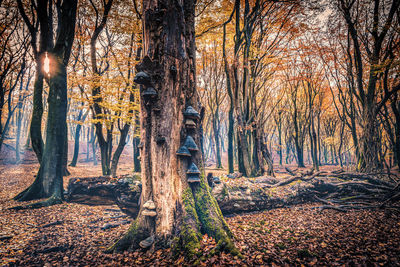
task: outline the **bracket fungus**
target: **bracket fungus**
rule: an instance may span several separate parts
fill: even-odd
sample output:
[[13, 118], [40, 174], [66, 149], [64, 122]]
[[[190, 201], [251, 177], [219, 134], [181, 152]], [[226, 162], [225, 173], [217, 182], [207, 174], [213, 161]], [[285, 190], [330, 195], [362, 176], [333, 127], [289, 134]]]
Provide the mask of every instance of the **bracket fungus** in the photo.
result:
[[200, 182], [200, 178], [198, 174], [188, 174], [188, 180], [187, 178], [188, 183], [195, 183]]
[[156, 208], [155, 204], [152, 200], [148, 200], [143, 206], [143, 208], [150, 210], [155, 210]]
[[196, 165], [192, 162], [188, 169], [187, 174], [193, 175], [194, 174], [195, 174], [199, 175], [200, 173], [200, 171]]
[[142, 97], [146, 99], [154, 99], [157, 95], [157, 94], [156, 90], [152, 87], [149, 87], [142, 92]]
[[177, 68], [173, 65], [171, 65], [170, 68], [170, 72], [174, 79], [176, 78], [177, 72]]
[[140, 142], [138, 146], [139, 149], [143, 148], [143, 142]]
[[193, 138], [192, 137], [188, 135], [185, 141], [184, 146], [186, 146], [189, 151], [197, 151], [199, 150], [198, 147], [195, 142]]
[[192, 128], [190, 129], [196, 128], [196, 124], [192, 119], [187, 119], [185, 122], [185, 126], [188, 128]]
[[163, 136], [158, 136], [156, 139], [156, 143], [159, 145], [161, 145], [165, 143], [166, 142], [166, 138]]
[[144, 249], [149, 248], [154, 242], [154, 236], [151, 236], [145, 239], [140, 242], [139, 241], [139, 246]]
[[176, 153], [178, 156], [188, 157], [192, 157], [191, 156], [190, 152], [187, 147], [183, 145], [183, 147], [182, 145]]
[[142, 72], [139, 72], [135, 75], [134, 80], [135, 83], [143, 85], [149, 85], [151, 81], [150, 77], [146, 72], [140, 71]]
[[154, 210], [144, 209], [142, 212], [142, 213], [144, 216], [155, 217], [157, 214], [158, 213]]
[[199, 119], [200, 117], [199, 113], [191, 106], [188, 106], [184, 112], [185, 113], [183, 113], [186, 118], [193, 119]]

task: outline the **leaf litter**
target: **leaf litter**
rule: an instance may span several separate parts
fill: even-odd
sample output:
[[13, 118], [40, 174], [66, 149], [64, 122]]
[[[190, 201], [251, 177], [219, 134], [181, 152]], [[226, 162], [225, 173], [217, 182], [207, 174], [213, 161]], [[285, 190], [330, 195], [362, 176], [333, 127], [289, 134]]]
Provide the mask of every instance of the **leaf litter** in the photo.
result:
[[[235, 243], [243, 257], [234, 256], [224, 253], [214, 254], [215, 242], [211, 237], [204, 235], [198, 257], [187, 263], [183, 255], [174, 258], [170, 257], [170, 249], [151, 251], [128, 251], [123, 253], [107, 254], [103, 251], [126, 232], [132, 219], [120, 212], [117, 206], [91, 206], [69, 203], [33, 210], [12, 211], [7, 208], [17, 205], [11, 198], [31, 183], [38, 168], [37, 164], [29, 163], [16, 166], [9, 164], [0, 165], [0, 266], [90, 266], [94, 265], [111, 266], [170, 266], [191, 265], [195, 262], [200, 266], [285, 266], [302, 265], [306, 266], [371, 265], [379, 266], [400, 265], [400, 214], [390, 210], [352, 210], [345, 213], [333, 210], [318, 211], [315, 204], [306, 204], [260, 212], [242, 214], [225, 218], [235, 237]], [[79, 167], [69, 169], [72, 173], [71, 177], [86, 177], [100, 175], [100, 167], [87, 163], [80, 163]], [[130, 163], [121, 163], [120, 174], [131, 173]], [[69, 178], [65, 177], [65, 187]]]

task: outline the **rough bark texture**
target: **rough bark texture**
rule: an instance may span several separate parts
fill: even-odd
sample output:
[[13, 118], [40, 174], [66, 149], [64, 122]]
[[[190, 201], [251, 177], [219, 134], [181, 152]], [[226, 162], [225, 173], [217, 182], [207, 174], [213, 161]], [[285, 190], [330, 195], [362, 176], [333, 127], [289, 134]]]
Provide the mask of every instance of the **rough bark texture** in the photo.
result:
[[42, 158], [44, 144], [43, 142], [41, 126], [42, 121], [43, 107], [42, 99], [43, 89], [43, 76], [41, 68], [42, 65], [39, 58], [36, 61], [37, 68], [36, 66], [36, 73], [34, 85], [33, 104], [32, 117], [30, 127], [30, 137], [32, 145], [32, 149], [33, 149], [38, 159], [39, 163], [41, 162]]
[[[109, 249], [113, 251], [139, 247], [141, 241], [149, 238], [153, 240], [151, 248], [168, 245], [172, 245], [176, 253], [184, 253], [190, 258], [200, 246], [201, 230], [216, 239], [220, 249], [225, 249], [232, 252], [236, 251], [231, 240], [231, 234], [216, 201], [211, 195], [202, 172], [200, 183], [188, 184], [186, 171], [192, 162], [202, 170], [203, 166], [201, 151], [193, 152], [190, 158], [177, 156], [176, 152], [189, 134], [200, 148], [200, 139], [199, 126], [195, 129], [185, 129], [183, 112], [190, 105], [199, 112], [198, 97], [196, 93], [195, 63], [194, 16], [195, 1], [169, 0], [151, 0], [143, 2], [143, 25], [144, 57], [141, 62], [136, 68], [138, 72], [146, 72], [150, 77], [150, 82], [141, 83], [141, 93], [142, 97], [141, 106], [141, 141], [143, 145], [141, 149], [142, 184], [141, 207], [137, 218], [126, 235]], [[156, 217], [145, 216], [146, 210], [143, 206], [149, 199], [155, 203]], [[144, 97], [143, 92], [152, 86], [158, 94], [155, 98]]]

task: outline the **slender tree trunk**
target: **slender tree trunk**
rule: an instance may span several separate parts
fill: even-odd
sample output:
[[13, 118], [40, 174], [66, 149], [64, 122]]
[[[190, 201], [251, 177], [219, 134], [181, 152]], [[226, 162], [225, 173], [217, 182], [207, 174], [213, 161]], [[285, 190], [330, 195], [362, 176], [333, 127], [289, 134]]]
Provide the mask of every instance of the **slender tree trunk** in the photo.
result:
[[222, 168], [221, 155], [220, 137], [220, 133], [219, 120], [218, 109], [217, 109], [213, 118], [212, 119], [213, 129], [214, 133], [216, 158], [216, 168]]
[[140, 137], [136, 137], [132, 138], [133, 151], [134, 163], [134, 172], [140, 172], [141, 170], [139, 155], [140, 155], [139, 148], [140, 141]]
[[113, 155], [111, 165], [111, 175], [114, 177], [116, 177], [117, 172], [117, 168], [119, 160], [120, 157], [126, 144], [126, 140], [129, 132], [130, 127], [130, 123], [126, 123], [121, 131], [121, 134], [116, 150]]
[[78, 115], [78, 123], [75, 130], [74, 150], [72, 162], [69, 165], [73, 167], [75, 167], [76, 166], [79, 154], [80, 139], [80, 135], [82, 127], [82, 124], [85, 120], [88, 114], [88, 111], [83, 114], [83, 110], [80, 110], [79, 114]]
[[19, 163], [20, 161], [20, 148], [21, 130], [22, 122], [24, 109], [22, 106], [23, 104], [21, 98], [22, 97], [20, 97], [18, 105], [17, 122], [17, 126], [16, 141], [16, 145], [15, 143], [16, 149], [16, 163]]
[[282, 141], [282, 127], [281, 122], [278, 127], [278, 147], [279, 145], [278, 150], [279, 159], [279, 163], [282, 167], [283, 162], [283, 158]]
[[228, 169], [229, 173], [234, 173], [234, 148], [233, 144], [234, 134], [234, 122], [233, 109], [231, 108], [229, 109], [228, 120]]
[[90, 137], [91, 127], [88, 127], [87, 129], [86, 140], [87, 138], [86, 142], [87, 140], [86, 149], [86, 161], [89, 162], [90, 158]]

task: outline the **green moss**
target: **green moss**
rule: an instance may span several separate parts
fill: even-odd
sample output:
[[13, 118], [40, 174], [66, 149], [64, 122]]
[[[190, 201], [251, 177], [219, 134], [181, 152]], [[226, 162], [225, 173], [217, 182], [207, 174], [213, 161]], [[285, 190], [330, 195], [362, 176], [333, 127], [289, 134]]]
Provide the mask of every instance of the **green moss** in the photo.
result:
[[192, 217], [196, 222], [197, 225], [200, 225], [195, 206], [194, 198], [192, 192], [190, 188], [187, 188], [183, 193], [182, 202], [183, 200], [184, 209], [187, 215], [186, 215], [184, 219], [188, 219], [188, 217]]
[[198, 230], [200, 223], [196, 212], [194, 200], [190, 187], [183, 192], [183, 196], [182, 198], [184, 211], [183, 222], [182, 221], [180, 236], [175, 238], [174, 238], [172, 247], [174, 255], [179, 255], [182, 251], [188, 259], [190, 259], [197, 254], [198, 254], [200, 247], [201, 236]]
[[226, 251], [234, 255], [238, 255], [239, 253], [233, 243], [232, 239], [232, 234], [224, 218], [217, 202], [208, 189], [204, 181], [204, 174], [202, 174], [200, 185], [199, 185], [193, 189], [194, 196], [195, 200], [195, 207], [204, 232], [213, 237], [217, 242], [217, 250], [222, 251]]
[[141, 175], [139, 174], [134, 174], [132, 177], [133, 180], [136, 181], [141, 181]]
[[224, 198], [228, 196], [229, 194], [228, 190], [226, 185], [224, 185], [222, 190], [221, 193], [222, 197]]
[[107, 253], [111, 253], [115, 251], [118, 252], [123, 251], [129, 248], [132, 244], [138, 237], [139, 229], [137, 220], [135, 220], [131, 225], [126, 234], [121, 238], [105, 251]]

